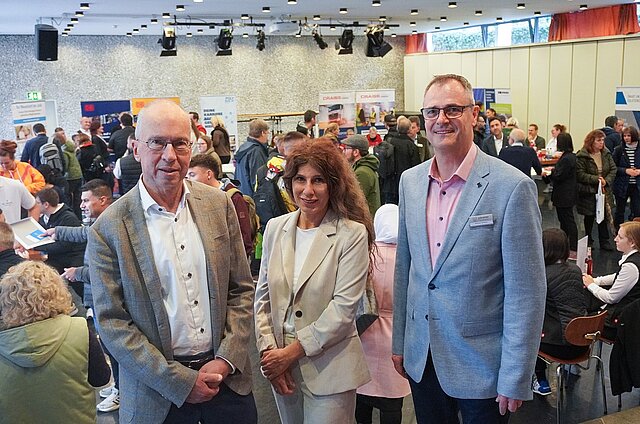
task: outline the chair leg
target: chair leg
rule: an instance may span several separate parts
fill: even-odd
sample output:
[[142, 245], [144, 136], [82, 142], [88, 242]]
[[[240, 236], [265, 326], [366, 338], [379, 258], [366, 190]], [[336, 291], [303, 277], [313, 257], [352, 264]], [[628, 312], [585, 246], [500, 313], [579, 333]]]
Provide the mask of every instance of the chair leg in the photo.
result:
[[[597, 356], [600, 358], [602, 357], [603, 343], [601, 340], [598, 340], [598, 352]], [[600, 367], [600, 361], [597, 361], [596, 364], [596, 371], [599, 371]]]
[[556, 424], [561, 424], [561, 404], [562, 390], [561, 388], [563, 383], [562, 380], [562, 365], [558, 365], [556, 369], [556, 381], [557, 385], [556, 404], [556, 410], [557, 408], [556, 417]]
[[621, 394], [619, 394], [618, 397], [618, 411], [621, 411], [622, 405], [622, 401]]

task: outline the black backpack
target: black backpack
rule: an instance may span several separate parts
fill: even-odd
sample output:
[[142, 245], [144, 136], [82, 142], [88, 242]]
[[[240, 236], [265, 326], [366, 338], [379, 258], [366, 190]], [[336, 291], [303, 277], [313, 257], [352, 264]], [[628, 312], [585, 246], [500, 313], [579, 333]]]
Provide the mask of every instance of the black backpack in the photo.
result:
[[58, 170], [61, 174], [65, 173], [64, 161], [61, 155], [58, 147], [55, 143], [51, 142], [47, 142], [40, 147], [39, 152], [40, 159], [41, 165], [47, 165], [54, 169]]
[[394, 175], [396, 171], [395, 167], [394, 152], [394, 147], [389, 141], [384, 141], [373, 148], [373, 153], [378, 159], [380, 163], [378, 169], [378, 174], [380, 178], [388, 178], [393, 175]]
[[106, 167], [105, 161], [104, 160], [101, 155], [96, 155], [93, 159], [88, 169], [89, 172], [97, 176], [101, 175]]

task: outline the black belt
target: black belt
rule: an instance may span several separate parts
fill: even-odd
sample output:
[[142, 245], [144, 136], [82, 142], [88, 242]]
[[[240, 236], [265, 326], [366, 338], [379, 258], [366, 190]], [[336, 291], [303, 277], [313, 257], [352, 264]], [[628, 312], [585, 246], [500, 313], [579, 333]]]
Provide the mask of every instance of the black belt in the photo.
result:
[[191, 369], [195, 370], [199, 370], [208, 362], [209, 362], [215, 358], [214, 350], [207, 352], [189, 356], [174, 356], [174, 360]]

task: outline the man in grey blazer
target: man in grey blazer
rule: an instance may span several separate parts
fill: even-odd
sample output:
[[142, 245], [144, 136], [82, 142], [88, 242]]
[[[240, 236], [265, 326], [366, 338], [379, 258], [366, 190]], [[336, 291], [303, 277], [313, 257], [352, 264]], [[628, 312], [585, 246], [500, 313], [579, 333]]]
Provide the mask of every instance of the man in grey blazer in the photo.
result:
[[257, 415], [251, 389], [251, 378], [247, 350], [252, 317], [253, 285], [233, 204], [222, 191], [184, 180], [191, 155], [191, 139], [189, 117], [180, 107], [170, 101], [156, 101], [143, 109], [138, 118], [134, 154], [141, 163], [143, 174], [137, 185], [102, 214], [91, 228], [89, 238], [90, 273], [97, 322], [104, 343], [120, 364], [121, 422], [150, 423], [256, 423]]
[[471, 86], [465, 78], [457, 75], [436, 76], [426, 88], [422, 112], [425, 118], [427, 135], [435, 150], [435, 158], [404, 172], [400, 186], [400, 219], [396, 261], [392, 358], [399, 373], [409, 376], [418, 423], [458, 423], [457, 412], [461, 412], [465, 423], [495, 423], [508, 421], [507, 411], [515, 412], [523, 400], [532, 399], [531, 380], [543, 322], [546, 284], [541, 237], [541, 219], [534, 182], [516, 169], [482, 152], [473, 142], [473, 125], [479, 110], [474, 104]]

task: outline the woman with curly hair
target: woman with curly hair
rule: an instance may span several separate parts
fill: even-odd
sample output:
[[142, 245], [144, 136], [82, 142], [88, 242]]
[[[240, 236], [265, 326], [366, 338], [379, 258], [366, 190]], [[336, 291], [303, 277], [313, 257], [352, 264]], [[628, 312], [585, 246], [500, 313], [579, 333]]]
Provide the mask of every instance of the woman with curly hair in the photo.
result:
[[56, 271], [40, 262], [27, 261], [14, 266], [0, 279], [0, 394], [0, 415], [2, 422], [15, 423], [51, 422], [95, 423], [96, 417], [94, 387], [102, 386], [109, 381], [110, 371], [94, 332], [88, 328], [86, 318], [68, 316], [73, 308], [70, 294], [63, 281]]
[[254, 304], [257, 344], [261, 357], [261, 371], [270, 380], [281, 420], [284, 424], [297, 423], [351, 422], [355, 413], [356, 388], [370, 380], [355, 322], [357, 306], [364, 292], [374, 248], [374, 235], [372, 221], [365, 198], [347, 161], [327, 138], [300, 141], [288, 157], [283, 177], [287, 190], [300, 210], [269, 220], [264, 234], [262, 260]]
[[0, 140], [0, 176], [20, 181], [29, 191], [33, 195], [45, 187], [46, 182], [44, 176], [36, 169], [28, 163], [19, 161], [15, 159], [15, 155], [17, 147], [17, 143], [9, 140]]

